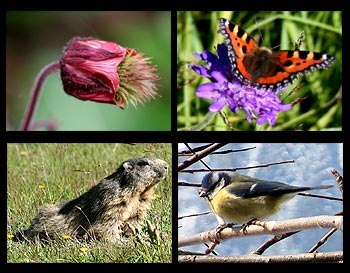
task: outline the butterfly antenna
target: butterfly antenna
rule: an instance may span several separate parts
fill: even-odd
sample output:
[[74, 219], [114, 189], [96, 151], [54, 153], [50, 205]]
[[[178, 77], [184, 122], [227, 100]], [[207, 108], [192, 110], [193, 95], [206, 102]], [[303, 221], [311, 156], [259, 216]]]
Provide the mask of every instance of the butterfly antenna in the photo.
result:
[[[293, 50], [299, 51], [305, 39], [305, 31], [303, 30], [300, 35], [298, 39], [295, 42], [295, 49]], [[272, 50], [278, 47], [280, 47], [280, 45], [276, 45], [278, 46], [275, 46], [271, 48]], [[291, 43], [291, 42], [292, 41], [288, 42]]]
[[[257, 27], [257, 28], [259, 32], [259, 43], [260, 45], [263, 41], [263, 36], [261, 31], [259, 27]], [[258, 22], [256, 18], [255, 17], [255, 22], [256, 26], [258, 26]]]

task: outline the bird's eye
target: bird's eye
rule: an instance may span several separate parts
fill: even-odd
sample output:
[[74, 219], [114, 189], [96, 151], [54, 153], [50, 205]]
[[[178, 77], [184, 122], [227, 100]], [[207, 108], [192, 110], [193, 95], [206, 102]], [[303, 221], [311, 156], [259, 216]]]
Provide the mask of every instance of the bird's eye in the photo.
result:
[[218, 181], [213, 182], [209, 187], [208, 191], [211, 191], [215, 189], [220, 181], [221, 180], [216, 180]]

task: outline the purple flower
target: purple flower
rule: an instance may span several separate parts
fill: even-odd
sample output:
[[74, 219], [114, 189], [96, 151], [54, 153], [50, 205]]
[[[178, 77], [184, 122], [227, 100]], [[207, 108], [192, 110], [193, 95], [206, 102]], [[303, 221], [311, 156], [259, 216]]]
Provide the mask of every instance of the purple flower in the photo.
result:
[[218, 112], [226, 105], [235, 113], [242, 108], [246, 113], [247, 121], [251, 122], [252, 118], [256, 120], [257, 124], [262, 124], [266, 122], [273, 126], [276, 122], [276, 117], [279, 112], [290, 110], [292, 104], [283, 104], [276, 94], [282, 90], [279, 90], [275, 93], [270, 90], [258, 89], [251, 86], [244, 85], [234, 76], [228, 55], [228, 50], [225, 44], [219, 44], [217, 48], [217, 56], [206, 50], [201, 54], [194, 54], [198, 59], [202, 59], [208, 63], [208, 68], [201, 66], [192, 64], [188, 65], [198, 74], [211, 80], [211, 82], [202, 84], [197, 88], [196, 95], [199, 97], [215, 100], [209, 107], [209, 111], [214, 112]]

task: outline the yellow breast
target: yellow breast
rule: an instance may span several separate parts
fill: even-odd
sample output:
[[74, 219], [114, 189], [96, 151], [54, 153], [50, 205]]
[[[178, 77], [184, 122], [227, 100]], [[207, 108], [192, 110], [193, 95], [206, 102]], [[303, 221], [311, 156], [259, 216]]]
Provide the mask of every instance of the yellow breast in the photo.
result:
[[231, 222], [237, 224], [245, 223], [255, 218], [262, 219], [275, 213], [279, 210], [279, 206], [282, 201], [275, 197], [269, 196], [262, 196], [251, 198], [246, 198], [238, 197], [230, 193], [224, 188], [216, 194], [216, 195], [211, 201], [211, 205], [214, 212], [226, 220]]

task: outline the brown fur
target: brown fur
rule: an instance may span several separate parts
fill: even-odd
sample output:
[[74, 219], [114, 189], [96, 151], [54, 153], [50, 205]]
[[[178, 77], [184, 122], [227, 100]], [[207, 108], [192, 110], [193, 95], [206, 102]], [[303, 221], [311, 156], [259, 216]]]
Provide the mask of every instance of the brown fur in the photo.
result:
[[122, 233], [134, 234], [141, 225], [152, 200], [154, 192], [154, 186], [159, 182], [165, 178], [168, 170], [168, 165], [165, 161], [152, 157], [142, 157], [138, 158], [134, 158], [124, 161], [114, 173], [104, 179], [78, 198], [56, 205], [49, 205], [42, 208], [32, 222], [28, 229], [16, 233], [14, 239], [17, 240], [49, 239], [53, 239], [67, 235], [81, 239], [91, 239], [108, 240], [115, 243], [118, 242]]

